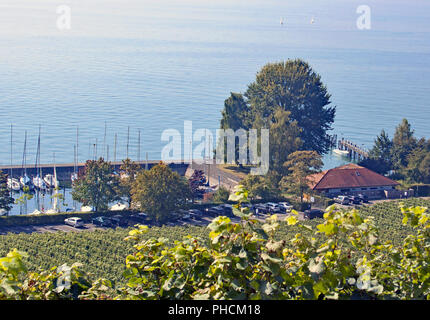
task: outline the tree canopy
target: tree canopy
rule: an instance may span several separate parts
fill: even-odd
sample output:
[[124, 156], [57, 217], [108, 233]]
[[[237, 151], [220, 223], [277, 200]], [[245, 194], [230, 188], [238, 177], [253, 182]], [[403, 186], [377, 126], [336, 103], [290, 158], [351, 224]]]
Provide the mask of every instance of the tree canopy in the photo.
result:
[[303, 142], [301, 150], [312, 150], [322, 154], [329, 150], [330, 142], [327, 132], [332, 129], [336, 108], [331, 106], [330, 96], [319, 75], [311, 68], [309, 64], [299, 59], [267, 64], [259, 71], [254, 82], [249, 85], [244, 95], [232, 93], [230, 98], [226, 100], [221, 122], [221, 128], [227, 127], [235, 129], [240, 125], [246, 130], [252, 128], [269, 128], [274, 118], [277, 109], [280, 108], [291, 113], [288, 115], [292, 121], [297, 121], [297, 126], [301, 128], [300, 137]]
[[283, 177], [281, 181], [281, 185], [287, 191], [297, 195], [300, 197], [300, 201], [303, 202], [303, 196], [305, 192], [309, 190], [309, 175], [310, 175], [319, 171], [323, 165], [321, 157], [317, 152], [313, 151], [298, 151], [293, 153], [288, 157], [288, 161], [284, 162], [284, 166], [288, 169], [289, 173], [287, 176]]
[[191, 197], [188, 181], [177, 173], [172, 171], [166, 164], [161, 162], [149, 170], [143, 170], [138, 173], [137, 177], [132, 189], [132, 196], [133, 202], [137, 204], [140, 209], [145, 211], [149, 216], [158, 222], [166, 220], [172, 212], [184, 206]]
[[78, 179], [73, 182], [73, 188], [72, 195], [73, 199], [82, 203], [82, 204], [92, 206], [97, 211], [105, 210], [109, 207], [109, 203], [119, 198], [118, 194], [119, 192], [119, 178], [113, 174], [113, 168], [110, 162], [106, 162], [102, 157], [98, 160], [88, 160], [85, 165], [84, 172], [78, 176]]

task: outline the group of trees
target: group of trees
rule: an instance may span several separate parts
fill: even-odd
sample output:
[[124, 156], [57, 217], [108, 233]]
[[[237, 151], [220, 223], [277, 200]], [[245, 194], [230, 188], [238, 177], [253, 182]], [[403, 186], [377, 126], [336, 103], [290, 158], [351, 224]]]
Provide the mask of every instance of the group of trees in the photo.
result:
[[[146, 212], [156, 221], [162, 221], [166, 219], [171, 212], [185, 205], [188, 200], [193, 198], [196, 191], [196, 186], [193, 178], [189, 181], [172, 170], [165, 164], [161, 162], [153, 167], [149, 170], [142, 170], [139, 165], [133, 162], [129, 159], [124, 160], [120, 168], [119, 175], [115, 175], [113, 166], [101, 158], [98, 160], [87, 160], [84, 170], [78, 174], [78, 179], [74, 181], [72, 195], [74, 200], [78, 201], [85, 205], [92, 206], [96, 212], [106, 210], [111, 202], [126, 199], [131, 208], [138, 208]], [[194, 178], [198, 177], [200, 173], [197, 171]], [[203, 182], [200, 176], [200, 184]]]
[[414, 136], [414, 131], [407, 119], [403, 119], [401, 123], [396, 128], [393, 139], [390, 139], [387, 133], [383, 130], [375, 139], [373, 148], [369, 152], [369, 158], [361, 162], [361, 164], [381, 174], [385, 174], [391, 171], [395, 171], [395, 176], [406, 181], [414, 183], [430, 183], [430, 140], [424, 138], [418, 139]]
[[221, 129], [269, 129], [270, 135], [270, 171], [264, 176], [248, 176], [243, 183], [249, 190], [251, 198], [272, 198], [287, 190], [292, 193], [297, 193], [302, 198], [307, 186], [305, 176], [322, 167], [321, 156], [329, 150], [331, 141], [328, 132], [332, 127], [335, 115], [336, 107], [331, 105], [330, 96], [319, 75], [304, 61], [297, 59], [283, 62], [266, 64], [258, 73], [254, 82], [249, 84], [245, 94], [233, 93], [225, 102], [221, 122]]

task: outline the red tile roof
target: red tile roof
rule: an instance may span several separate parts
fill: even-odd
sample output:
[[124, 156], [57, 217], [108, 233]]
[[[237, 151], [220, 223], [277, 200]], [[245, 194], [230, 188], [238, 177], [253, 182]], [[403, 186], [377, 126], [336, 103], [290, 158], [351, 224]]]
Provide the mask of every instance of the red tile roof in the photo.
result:
[[308, 177], [311, 189], [315, 190], [334, 189], [369, 187], [388, 186], [397, 186], [399, 183], [366, 168], [353, 164], [348, 164], [343, 166], [327, 170], [320, 173], [313, 174]]

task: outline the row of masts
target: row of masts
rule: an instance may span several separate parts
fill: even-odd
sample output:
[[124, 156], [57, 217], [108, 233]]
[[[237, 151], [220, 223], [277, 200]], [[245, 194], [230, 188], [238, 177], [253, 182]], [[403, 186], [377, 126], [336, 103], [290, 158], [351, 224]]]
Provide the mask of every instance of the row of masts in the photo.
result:
[[[39, 129], [37, 143], [37, 149], [35, 163], [35, 174], [31, 177], [28, 176], [27, 171], [27, 132], [25, 129], [24, 138], [24, 146], [22, 158], [22, 165], [21, 176], [14, 178], [13, 171], [13, 125], [11, 125], [10, 156], [10, 167], [8, 181], [8, 186], [11, 191], [18, 191], [27, 189], [31, 191], [35, 189], [42, 190], [46, 190], [54, 188], [58, 185], [58, 180], [56, 176], [55, 163], [55, 152], [54, 155], [54, 175], [51, 174], [43, 175], [40, 157], [41, 159], [41, 127], [39, 124]], [[78, 178], [79, 148], [79, 126], [76, 129], [76, 142], [73, 146], [73, 152], [74, 156], [73, 165], [73, 172], [70, 177], [72, 182]], [[109, 146], [107, 143], [107, 126], [105, 121], [102, 156], [106, 161], [110, 161], [110, 153]], [[97, 159], [98, 155], [98, 141], [96, 138], [96, 141], [93, 145], [93, 153], [91, 158], [90, 154], [91, 146], [91, 140], [89, 143], [89, 147], [88, 158]], [[116, 132], [114, 138], [113, 162], [116, 163], [117, 159], [117, 150], [118, 136]], [[130, 134], [130, 127], [128, 127], [127, 132], [126, 154], [126, 158], [129, 158]], [[141, 147], [140, 149], [141, 139], [141, 131], [138, 129], [138, 140], [137, 161], [140, 161]], [[148, 162], [148, 153], [146, 153], [146, 159]]]

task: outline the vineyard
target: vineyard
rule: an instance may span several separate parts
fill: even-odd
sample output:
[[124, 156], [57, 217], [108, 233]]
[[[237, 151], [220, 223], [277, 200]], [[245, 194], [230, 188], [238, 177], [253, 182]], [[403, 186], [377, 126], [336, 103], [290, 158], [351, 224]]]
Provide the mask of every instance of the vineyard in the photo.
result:
[[[48, 233], [40, 234], [36, 233], [30, 234], [9, 234], [5, 236], [0, 236], [0, 256], [5, 256], [11, 249], [15, 248], [28, 253], [27, 264], [31, 270], [36, 271], [42, 269], [46, 270], [52, 267], [66, 263], [70, 265], [75, 262], [83, 263], [83, 270], [91, 275], [91, 279], [106, 278], [111, 280], [118, 285], [122, 285], [126, 282], [122, 275], [125, 269], [125, 257], [134, 251], [132, 243], [123, 240], [128, 234], [131, 229], [118, 229], [97, 230], [90, 232]], [[412, 227], [402, 225], [402, 214], [400, 210], [398, 201], [392, 201], [361, 208], [360, 211], [363, 216], [374, 216], [381, 240], [390, 240], [395, 244], [399, 244], [412, 231]], [[202, 238], [208, 241], [209, 230], [204, 227], [193, 226], [181, 227], [172, 227], [164, 226], [149, 228], [148, 232], [143, 235], [144, 239], [168, 238], [171, 244], [176, 240], [182, 240], [184, 236], [189, 235]], [[278, 240], [292, 240], [298, 231], [306, 235], [306, 230], [301, 229], [297, 226], [281, 222], [274, 238]], [[430, 200], [416, 199], [409, 199], [404, 202], [406, 206], [430, 206]], [[305, 223], [314, 227], [322, 222], [322, 219], [314, 219]]]

